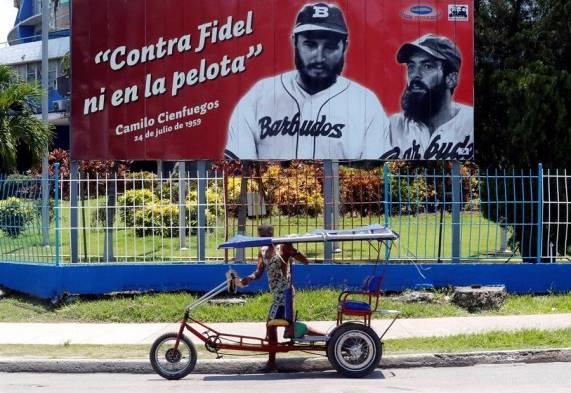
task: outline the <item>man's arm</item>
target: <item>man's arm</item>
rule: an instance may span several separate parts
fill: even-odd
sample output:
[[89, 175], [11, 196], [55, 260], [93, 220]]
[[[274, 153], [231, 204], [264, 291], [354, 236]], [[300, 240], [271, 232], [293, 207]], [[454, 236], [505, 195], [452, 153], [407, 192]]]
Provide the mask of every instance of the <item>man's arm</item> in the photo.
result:
[[309, 259], [302, 253], [293, 247], [293, 245], [289, 244], [284, 244], [282, 250], [283, 250], [284, 258], [286, 261], [290, 258], [292, 258], [306, 265], [309, 264]]
[[258, 260], [256, 270], [245, 278], [241, 279], [241, 283], [244, 285], [248, 285], [251, 281], [256, 280], [260, 278], [264, 271], [265, 266], [264, 264], [262, 255], [260, 250], [258, 256]]

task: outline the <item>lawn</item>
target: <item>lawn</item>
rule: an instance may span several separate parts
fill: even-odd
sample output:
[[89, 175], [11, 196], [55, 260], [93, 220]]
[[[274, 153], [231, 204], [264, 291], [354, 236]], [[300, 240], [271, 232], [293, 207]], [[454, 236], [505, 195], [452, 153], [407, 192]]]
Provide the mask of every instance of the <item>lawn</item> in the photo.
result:
[[[0, 322], [113, 322], [132, 323], [155, 322], [173, 322], [181, 319], [185, 306], [197, 298], [195, 293], [172, 293], [104, 296], [100, 297], [76, 297], [69, 299], [67, 303], [55, 306], [49, 302], [14, 293], [10, 293], [0, 300]], [[571, 312], [571, 294], [533, 295], [508, 295], [501, 309], [475, 313], [471, 313], [451, 303], [447, 291], [435, 291], [435, 300], [430, 303], [410, 303], [400, 300], [397, 295], [390, 295], [383, 298], [382, 308], [402, 310], [402, 318], [426, 318], [456, 316], [491, 315], [512, 315], [566, 313]], [[205, 304], [192, 313], [196, 318], [210, 322], [265, 321], [271, 300], [268, 292], [254, 295], [240, 295], [246, 302], [242, 305]], [[301, 290], [296, 292], [296, 306], [301, 320], [335, 320], [338, 292], [334, 290]]]
[[[441, 217], [439, 213], [426, 213], [414, 215], [398, 215], [390, 217], [390, 227], [401, 235], [391, 251], [391, 259], [405, 261], [410, 258], [435, 261], [440, 254], [442, 261], [449, 261], [452, 254], [452, 216], [447, 212]], [[165, 237], [154, 235], [137, 236], [135, 228], [129, 227], [120, 215], [116, 214], [113, 226], [112, 248], [114, 260], [118, 262], [149, 262], [194, 261], [198, 259], [196, 234], [186, 235], [186, 242], [182, 248], [180, 237]], [[461, 216], [461, 258], [477, 261], [506, 261], [510, 256], [494, 256], [501, 246], [501, 229], [496, 223], [486, 220], [479, 212], [463, 212]], [[55, 234], [53, 220], [50, 229], [49, 246], [43, 247], [40, 222], [36, 219], [19, 237], [11, 238], [4, 234], [0, 234], [0, 251], [4, 260], [45, 263], [52, 263], [55, 259]], [[78, 209], [78, 262], [99, 262], [105, 259], [106, 228], [93, 219], [94, 214], [106, 203], [104, 198], [86, 200]], [[256, 227], [262, 222], [274, 224], [277, 235], [305, 232], [324, 227], [322, 214], [316, 217], [300, 216], [274, 216], [262, 218], [247, 218], [246, 233], [254, 236]], [[236, 233], [237, 221], [236, 217], [229, 217], [227, 226], [222, 216], [205, 231], [206, 260], [222, 260], [226, 257], [234, 258], [233, 251], [226, 256], [224, 252], [217, 249], [217, 245]], [[370, 261], [376, 259], [377, 253], [367, 242], [346, 242], [335, 244], [336, 252], [332, 255], [335, 261]], [[70, 219], [71, 209], [68, 201], [61, 201], [59, 234], [61, 262], [69, 262], [71, 253], [71, 228]], [[384, 216], [353, 217], [345, 216], [340, 218], [338, 226], [348, 228], [377, 223], [384, 223]], [[311, 259], [322, 260], [324, 255], [322, 243], [299, 246]], [[253, 259], [255, 250], [246, 250], [246, 258]], [[179, 222], [174, 216], [172, 222]], [[230, 233], [225, 234], [225, 227]], [[517, 257], [511, 261], [518, 261]]]

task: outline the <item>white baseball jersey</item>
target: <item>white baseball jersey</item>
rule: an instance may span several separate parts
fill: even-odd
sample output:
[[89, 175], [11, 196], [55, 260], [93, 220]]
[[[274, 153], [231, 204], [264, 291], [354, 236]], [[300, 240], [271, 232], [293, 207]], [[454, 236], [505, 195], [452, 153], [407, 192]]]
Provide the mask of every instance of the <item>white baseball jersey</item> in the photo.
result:
[[388, 127], [388, 118], [379, 101], [373, 92], [352, 81], [340, 76], [334, 84], [328, 88], [312, 95], [303, 90], [296, 81], [297, 71], [292, 71], [257, 82], [247, 94], [239, 101], [230, 119], [226, 149], [229, 157], [244, 159], [378, 159], [382, 152], [383, 129]]
[[455, 114], [450, 120], [440, 126], [431, 134], [429, 128], [424, 124], [405, 117], [402, 112], [390, 116], [390, 127], [385, 130], [385, 149], [381, 157], [385, 159], [432, 160], [463, 160], [472, 158], [474, 151], [474, 138], [473, 127], [474, 123], [473, 108], [462, 104], [452, 103], [452, 109]]

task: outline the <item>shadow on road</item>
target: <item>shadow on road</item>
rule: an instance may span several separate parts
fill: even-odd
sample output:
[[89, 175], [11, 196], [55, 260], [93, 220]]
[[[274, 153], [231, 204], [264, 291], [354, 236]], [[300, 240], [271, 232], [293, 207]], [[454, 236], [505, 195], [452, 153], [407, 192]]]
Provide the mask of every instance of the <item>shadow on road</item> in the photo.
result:
[[[252, 381], [275, 380], [283, 380], [294, 379], [298, 380], [303, 379], [333, 379], [346, 378], [336, 372], [332, 371], [325, 371], [321, 372], [284, 372], [264, 374], [252, 374], [230, 375], [208, 375], [204, 377], [203, 381]], [[368, 376], [361, 379], [385, 379], [383, 372], [379, 370], [376, 370]]]

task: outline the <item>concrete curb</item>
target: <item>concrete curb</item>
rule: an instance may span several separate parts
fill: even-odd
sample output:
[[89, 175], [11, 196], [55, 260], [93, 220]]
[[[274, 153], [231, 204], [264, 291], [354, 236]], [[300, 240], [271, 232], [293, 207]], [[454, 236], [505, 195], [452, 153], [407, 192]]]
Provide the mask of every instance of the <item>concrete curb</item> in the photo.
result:
[[[479, 364], [534, 363], [557, 362], [571, 362], [571, 349], [540, 349], [538, 350], [523, 350], [445, 354], [394, 355], [383, 357], [379, 368], [447, 367], [471, 366]], [[114, 373], [143, 374], [154, 373], [148, 360], [109, 360], [67, 359], [63, 360], [47, 359], [43, 360], [37, 359], [28, 360], [24, 359], [0, 359], [0, 372], [13, 373], [31, 372], [36, 373]], [[266, 363], [264, 358], [252, 359], [210, 360], [198, 361], [193, 373], [198, 374], [255, 374]], [[310, 358], [290, 358], [278, 359], [278, 366], [281, 371], [288, 372], [304, 372], [332, 370], [331, 364], [325, 357], [314, 357]]]

